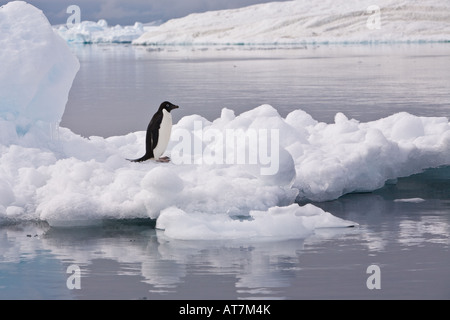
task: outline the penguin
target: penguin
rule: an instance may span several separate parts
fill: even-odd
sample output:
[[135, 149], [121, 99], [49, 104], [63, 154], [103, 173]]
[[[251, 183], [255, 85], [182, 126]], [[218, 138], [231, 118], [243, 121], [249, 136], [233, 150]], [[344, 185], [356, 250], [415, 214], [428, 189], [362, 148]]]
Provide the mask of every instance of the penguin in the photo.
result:
[[132, 162], [142, 162], [153, 159], [162, 162], [167, 162], [171, 160], [167, 157], [161, 158], [167, 147], [169, 142], [172, 128], [172, 118], [171, 111], [180, 107], [167, 101], [165, 101], [160, 106], [157, 112], [153, 116], [148, 126], [146, 136], [146, 153], [142, 158], [133, 160], [127, 159]]

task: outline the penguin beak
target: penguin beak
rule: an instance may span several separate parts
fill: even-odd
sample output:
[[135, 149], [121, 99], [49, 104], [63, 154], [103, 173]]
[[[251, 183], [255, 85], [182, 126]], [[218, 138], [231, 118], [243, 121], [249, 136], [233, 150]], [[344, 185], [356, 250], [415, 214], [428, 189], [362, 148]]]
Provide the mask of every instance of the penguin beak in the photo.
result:
[[172, 109], [177, 109], [180, 107], [177, 105], [173, 105]]

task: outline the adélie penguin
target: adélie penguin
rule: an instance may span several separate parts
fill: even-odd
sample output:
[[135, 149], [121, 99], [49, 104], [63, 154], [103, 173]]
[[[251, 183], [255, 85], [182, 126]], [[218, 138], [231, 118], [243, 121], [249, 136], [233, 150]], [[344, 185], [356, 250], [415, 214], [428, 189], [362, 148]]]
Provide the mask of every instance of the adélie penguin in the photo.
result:
[[172, 118], [171, 111], [180, 107], [165, 100], [160, 106], [158, 110], [152, 118], [148, 126], [146, 136], [146, 152], [143, 157], [135, 160], [128, 160], [132, 162], [142, 162], [153, 159], [163, 162], [167, 162], [171, 160], [167, 157], [161, 158], [167, 147], [169, 142], [172, 129]]

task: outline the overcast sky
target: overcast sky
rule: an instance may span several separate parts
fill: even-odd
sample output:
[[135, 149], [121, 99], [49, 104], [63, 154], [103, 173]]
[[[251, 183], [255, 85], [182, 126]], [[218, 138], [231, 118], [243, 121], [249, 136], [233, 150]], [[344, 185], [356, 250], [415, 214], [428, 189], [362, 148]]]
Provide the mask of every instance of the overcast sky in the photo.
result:
[[[97, 21], [104, 18], [111, 25], [119, 24], [124, 25], [131, 25], [138, 21], [143, 23], [161, 20], [165, 21], [174, 18], [182, 17], [195, 12], [205, 12], [203, 11], [237, 8], [259, 3], [271, 2], [275, 0], [29, 0], [27, 1], [42, 10], [49, 20], [51, 24], [60, 24], [65, 23], [70, 14], [66, 13], [68, 6], [73, 5], [78, 5], [81, 10], [81, 20]], [[0, 6], [10, 1], [0, 0]]]

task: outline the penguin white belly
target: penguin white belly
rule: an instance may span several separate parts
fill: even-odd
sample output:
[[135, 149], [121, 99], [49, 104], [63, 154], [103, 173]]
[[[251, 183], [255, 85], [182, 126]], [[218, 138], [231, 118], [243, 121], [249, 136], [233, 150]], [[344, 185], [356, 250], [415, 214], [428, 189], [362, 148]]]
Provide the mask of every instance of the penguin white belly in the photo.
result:
[[156, 147], [153, 152], [155, 159], [158, 160], [163, 155], [166, 150], [167, 147], [170, 140], [171, 133], [172, 127], [172, 117], [170, 113], [165, 110], [163, 110], [163, 118], [160, 126], [159, 133], [158, 143]]

